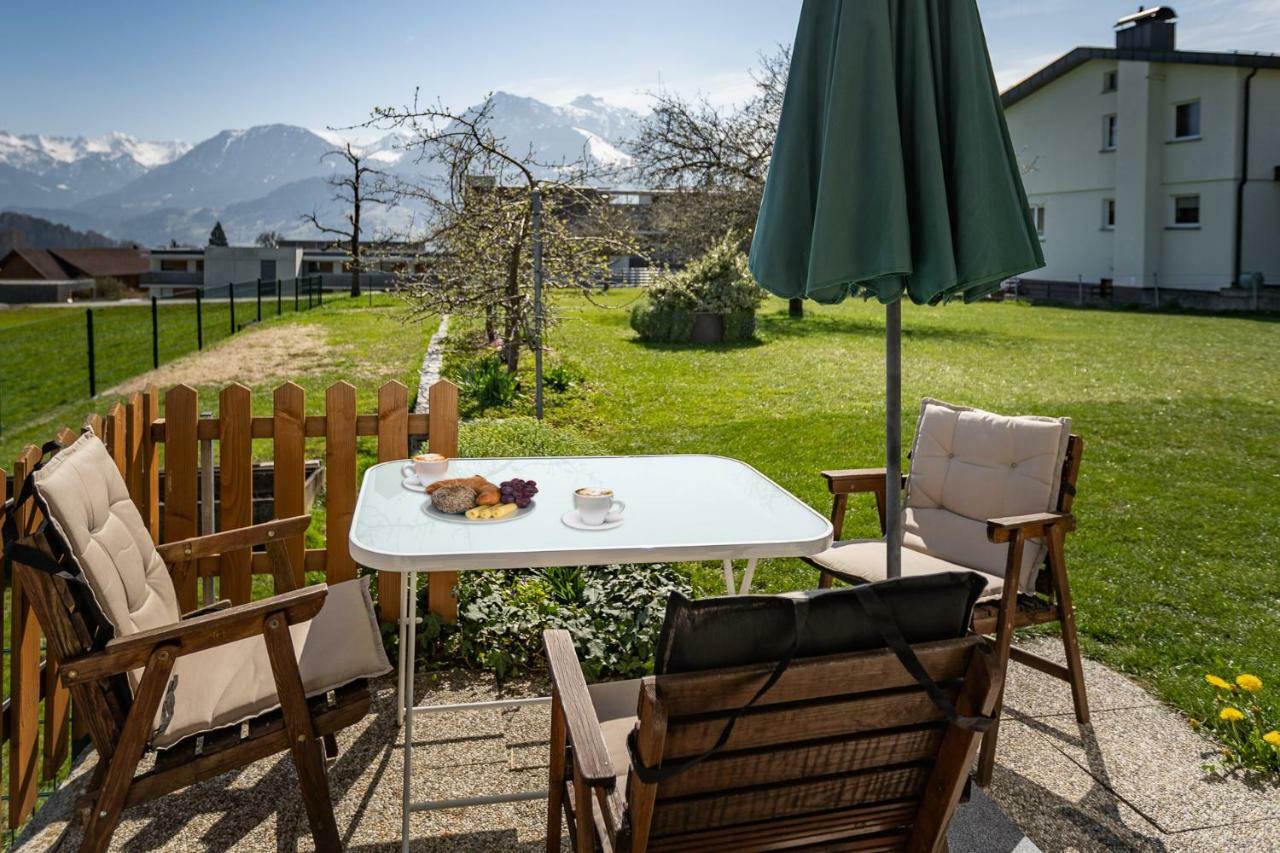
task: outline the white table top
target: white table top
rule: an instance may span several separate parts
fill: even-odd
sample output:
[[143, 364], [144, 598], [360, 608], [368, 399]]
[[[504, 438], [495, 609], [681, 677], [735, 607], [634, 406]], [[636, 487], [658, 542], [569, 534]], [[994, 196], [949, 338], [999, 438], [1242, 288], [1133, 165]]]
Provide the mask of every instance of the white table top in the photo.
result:
[[[366, 470], [349, 535], [350, 553], [359, 564], [383, 571], [438, 571], [728, 559], [807, 556], [825, 550], [833, 540], [831, 522], [752, 467], [734, 459], [708, 455], [657, 455], [653, 456], [453, 459], [446, 478], [482, 475], [496, 484], [516, 477], [538, 483], [533, 513], [511, 522], [469, 525], [434, 519], [421, 510], [427, 496], [402, 487], [402, 461], [378, 464]], [[587, 486], [611, 488], [626, 507], [624, 524], [605, 531], [579, 531], [563, 524], [560, 517], [572, 508], [572, 491]]]

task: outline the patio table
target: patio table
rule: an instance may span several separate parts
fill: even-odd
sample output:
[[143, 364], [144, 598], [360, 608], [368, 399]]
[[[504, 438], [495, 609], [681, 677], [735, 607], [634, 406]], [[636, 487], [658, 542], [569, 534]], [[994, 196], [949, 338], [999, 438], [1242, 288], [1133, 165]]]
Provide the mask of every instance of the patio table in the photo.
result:
[[[452, 459], [447, 477], [483, 476], [496, 484], [514, 477], [537, 482], [534, 511], [512, 521], [469, 525], [432, 517], [422, 510], [427, 496], [402, 487], [402, 461], [374, 465], [364, 475], [349, 535], [350, 553], [361, 566], [401, 574], [397, 713], [404, 730], [403, 849], [408, 850], [410, 812], [544, 797], [545, 791], [410, 803], [414, 714], [511, 707], [549, 702], [547, 697], [442, 705], [413, 705], [417, 609], [417, 575], [421, 572], [712, 560], [722, 561], [727, 594], [748, 593], [757, 558], [808, 556], [825, 550], [833, 540], [831, 522], [749, 465], [730, 458], [710, 455], [654, 455], [646, 456]], [[572, 493], [579, 487], [609, 487], [626, 505], [623, 524], [608, 530], [586, 531], [569, 527], [560, 520], [572, 507]], [[740, 584], [735, 584], [733, 560], [747, 560]]]

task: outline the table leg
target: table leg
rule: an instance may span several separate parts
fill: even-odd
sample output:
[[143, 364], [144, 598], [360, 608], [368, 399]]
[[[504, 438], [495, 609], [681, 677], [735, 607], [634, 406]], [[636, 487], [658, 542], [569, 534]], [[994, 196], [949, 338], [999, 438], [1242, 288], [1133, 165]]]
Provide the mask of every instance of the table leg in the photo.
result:
[[407, 573], [397, 573], [399, 591], [398, 632], [398, 680], [396, 698], [397, 720], [397, 726], [403, 726], [405, 701], [404, 703], [406, 672], [407, 634], [408, 621], [410, 617], [408, 603], [408, 582]]
[[750, 593], [750, 589], [757, 563], [757, 558], [748, 558], [746, 567], [739, 592], [739, 595], [746, 595]]
[[407, 614], [407, 638], [405, 684], [403, 704], [404, 724], [403, 728], [404, 740], [403, 786], [402, 793], [402, 853], [409, 853], [410, 837], [410, 793], [412, 772], [414, 700], [414, 676], [416, 660], [416, 629], [417, 617], [416, 572], [408, 572], [406, 595], [408, 599]]
[[735, 584], [733, 570], [733, 561], [730, 559], [723, 559], [723, 570], [726, 589], [726, 595], [731, 596], [735, 594]]

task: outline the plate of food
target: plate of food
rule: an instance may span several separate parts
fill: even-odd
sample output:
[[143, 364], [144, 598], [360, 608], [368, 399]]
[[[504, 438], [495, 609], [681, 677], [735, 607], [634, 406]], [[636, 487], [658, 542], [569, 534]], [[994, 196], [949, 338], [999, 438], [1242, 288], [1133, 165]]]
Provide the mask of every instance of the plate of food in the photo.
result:
[[466, 524], [487, 524], [511, 521], [524, 517], [535, 509], [533, 498], [537, 491], [537, 482], [516, 478], [495, 484], [479, 476], [434, 481], [424, 488], [429, 497], [422, 507], [427, 515], [443, 521]]

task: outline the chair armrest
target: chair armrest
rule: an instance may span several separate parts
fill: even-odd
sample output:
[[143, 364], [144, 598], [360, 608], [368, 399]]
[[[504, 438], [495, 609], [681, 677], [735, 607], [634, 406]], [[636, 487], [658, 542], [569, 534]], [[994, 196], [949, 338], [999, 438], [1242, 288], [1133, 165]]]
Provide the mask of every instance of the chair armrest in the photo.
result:
[[167, 564], [181, 563], [265, 544], [281, 539], [304, 534], [312, 521], [310, 516], [303, 515], [290, 518], [275, 520], [255, 525], [157, 545], [157, 551]]
[[1044, 512], [1017, 516], [989, 519], [987, 523], [987, 533], [989, 541], [996, 543], [1008, 542], [1011, 532], [1016, 530], [1021, 531], [1023, 537], [1028, 539], [1043, 538], [1054, 525], [1061, 525], [1065, 533], [1076, 529], [1074, 516], [1069, 513]]
[[310, 620], [319, 612], [327, 594], [327, 585], [317, 584], [280, 595], [198, 616], [173, 624], [109, 641], [104, 650], [64, 662], [60, 671], [64, 684], [68, 686], [124, 673], [145, 665], [154, 649], [163, 644], [174, 646], [176, 656], [182, 656], [262, 634], [265, 620], [273, 614], [282, 613], [287, 623], [291, 625]]
[[821, 475], [827, 480], [829, 491], [834, 494], [846, 494], [884, 490], [886, 472], [885, 468], [863, 468], [822, 471]]
[[185, 621], [211, 613], [228, 609], [232, 606], [232, 602], [228, 599], [221, 599], [203, 607], [193, 610], [181, 615], [181, 619]]
[[563, 711], [577, 769], [588, 784], [612, 787], [615, 781], [614, 772], [589, 692], [569, 633], [561, 629], [544, 631], [544, 644], [547, 655], [552, 683]]

